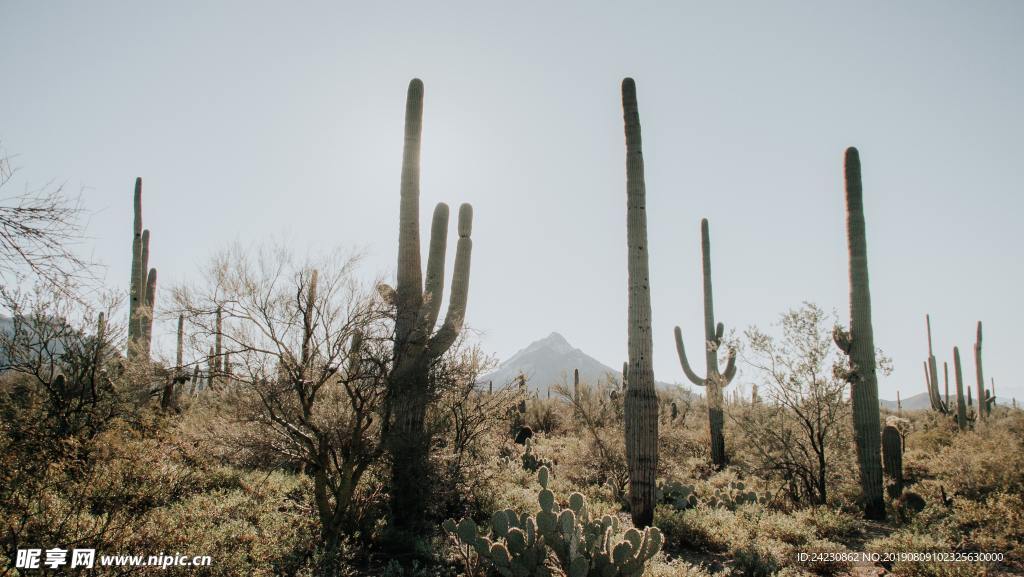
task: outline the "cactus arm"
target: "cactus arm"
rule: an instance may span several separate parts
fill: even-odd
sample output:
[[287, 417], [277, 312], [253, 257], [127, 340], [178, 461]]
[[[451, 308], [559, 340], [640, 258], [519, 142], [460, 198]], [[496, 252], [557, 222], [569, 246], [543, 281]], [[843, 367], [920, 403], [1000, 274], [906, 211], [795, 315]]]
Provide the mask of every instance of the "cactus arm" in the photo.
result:
[[153, 267], [149, 272], [146, 283], [145, 303], [142, 314], [140, 316], [142, 344], [144, 353], [144, 358], [149, 361], [152, 338], [152, 329], [155, 307], [157, 275], [157, 270]]
[[730, 383], [733, 379], [736, 373], [736, 351], [734, 348], [730, 347], [728, 351], [728, 355], [724, 372], [722, 373], [721, 386], [724, 386]]
[[416, 326], [426, 335], [432, 332], [440, 310], [444, 286], [444, 275], [449, 216], [449, 209], [446, 203], [438, 203], [435, 208], [432, 221], [431, 233], [425, 281], [425, 290], [419, 319]]
[[[314, 269], [310, 275], [303, 313], [303, 334], [301, 346], [301, 357], [300, 361], [303, 372], [311, 365], [314, 319], [317, 295], [318, 283], [318, 270]], [[218, 337], [220, 337], [220, 318], [218, 317]], [[306, 378], [304, 374], [301, 378]]]
[[705, 386], [705, 379], [698, 376], [693, 370], [690, 365], [686, 354], [680, 327], [676, 326], [674, 330], [675, 341], [677, 353], [683, 370], [688, 379], [694, 384], [698, 386]]
[[468, 293], [472, 246], [472, 219], [473, 213], [471, 204], [465, 203], [460, 206], [458, 231], [460, 237], [457, 244], [450, 299], [445, 320], [442, 326], [430, 340], [428, 346], [428, 355], [435, 358], [444, 353], [453, 343], [462, 329], [466, 308]]
[[220, 372], [221, 367], [222, 343], [222, 308], [218, 306], [216, 311], [215, 326], [215, 343], [213, 361], [213, 368], [215, 372]]
[[184, 315], [180, 314], [178, 320], [176, 346], [176, 377], [181, 375], [183, 364], [184, 325]]
[[964, 390], [960, 355], [958, 347], [954, 347], [954, 372], [956, 385], [957, 403], [957, 422], [960, 429], [963, 430], [967, 428], [967, 409], [964, 396]]
[[405, 120], [405, 129], [401, 178], [400, 223], [396, 295], [398, 306], [396, 322], [396, 349], [402, 348], [415, 325], [422, 302], [422, 278], [419, 237], [420, 157], [424, 92], [422, 80], [413, 79], [408, 86]]

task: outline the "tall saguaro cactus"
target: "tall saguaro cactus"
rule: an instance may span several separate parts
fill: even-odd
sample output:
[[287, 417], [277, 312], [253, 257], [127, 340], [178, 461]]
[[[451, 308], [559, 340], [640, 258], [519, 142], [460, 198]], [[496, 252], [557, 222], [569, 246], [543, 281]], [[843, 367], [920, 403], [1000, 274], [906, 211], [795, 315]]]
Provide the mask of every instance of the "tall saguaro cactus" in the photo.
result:
[[143, 273], [144, 268], [143, 259], [142, 189], [142, 178], [137, 176], [134, 189], [132, 258], [129, 300], [129, 320], [128, 324], [129, 338], [129, 355], [133, 355], [132, 346], [136, 334], [138, 309], [141, 305], [143, 297], [142, 287], [139, 283], [139, 279]]
[[958, 347], [954, 347], [954, 371], [956, 388], [957, 404], [957, 409], [956, 418], [959, 429], [963, 430], [967, 429], [968, 425], [967, 405], [964, 394], [964, 388], [960, 355]]
[[974, 345], [974, 351], [976, 371], [976, 382], [978, 405], [978, 411], [979, 421], [987, 418], [991, 413], [991, 408], [995, 401], [994, 392], [994, 383], [992, 391], [985, 388], [982, 358], [982, 322], [978, 320], [977, 327], [976, 341]]
[[652, 525], [654, 512], [656, 485], [658, 422], [658, 409], [653, 371], [652, 352], [651, 313], [644, 169], [641, 132], [635, 84], [632, 78], [625, 78], [621, 86], [626, 146], [627, 190], [628, 296], [628, 388], [625, 393], [624, 407], [626, 452], [630, 479], [629, 501], [634, 525], [641, 528]]
[[724, 335], [724, 326], [721, 322], [715, 325], [711, 271], [709, 227], [707, 219], [701, 219], [701, 239], [703, 282], [705, 351], [706, 355], [706, 377], [702, 378], [691, 368], [685, 350], [680, 327], [675, 327], [675, 339], [678, 356], [683, 370], [689, 380], [695, 385], [705, 387], [708, 408], [712, 461], [716, 467], [721, 468], [727, 464], [724, 435], [723, 388], [729, 384], [736, 374], [735, 349], [729, 348], [725, 369], [720, 371], [718, 354]]
[[851, 322], [849, 332], [838, 329], [835, 335], [836, 343], [848, 357], [849, 363], [845, 377], [850, 386], [854, 434], [865, 516], [870, 519], [881, 520], [885, 518], [882, 471], [880, 449], [880, 422], [875, 353], [871, 315], [865, 222], [862, 193], [861, 166], [857, 148], [851, 147], [845, 151], [845, 178], [849, 264]]
[[949, 414], [948, 399], [948, 378], [947, 381], [947, 389], [946, 402], [944, 402], [938, 387], [938, 375], [936, 358], [933, 353], [930, 315], [926, 315], [926, 320], [928, 343], [928, 359], [924, 365], [926, 383], [930, 404], [933, 410], [937, 411], [943, 414]]
[[420, 157], [424, 87], [420, 79], [413, 79], [408, 86], [405, 120], [405, 137], [402, 164], [397, 283], [394, 289], [382, 285], [381, 292], [396, 307], [393, 369], [389, 378], [388, 403], [392, 418], [385, 427], [392, 458], [391, 484], [392, 527], [399, 533], [418, 532], [424, 528], [424, 507], [430, 490], [428, 464], [429, 437], [424, 426], [424, 417], [432, 395], [428, 375], [431, 365], [452, 346], [462, 329], [467, 302], [472, 244], [472, 206], [462, 204], [459, 211], [457, 248], [449, 303], [444, 323], [435, 331], [443, 296], [449, 213], [448, 205], [440, 202], [434, 209], [425, 279], [421, 267], [419, 211], [420, 181]]
[[140, 176], [135, 181], [133, 211], [133, 234], [131, 279], [129, 293], [128, 352], [129, 359], [149, 359], [152, 336], [153, 313], [155, 304], [157, 270], [148, 268], [150, 231], [143, 229], [142, 214], [142, 180]]

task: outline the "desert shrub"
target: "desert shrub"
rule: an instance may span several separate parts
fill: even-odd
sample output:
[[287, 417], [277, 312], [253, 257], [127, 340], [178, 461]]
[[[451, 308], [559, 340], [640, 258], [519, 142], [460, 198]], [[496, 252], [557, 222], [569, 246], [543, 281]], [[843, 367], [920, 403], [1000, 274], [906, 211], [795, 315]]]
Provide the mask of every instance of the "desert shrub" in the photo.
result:
[[835, 541], [846, 540], [861, 534], [859, 518], [852, 514], [841, 510], [820, 506], [796, 511], [791, 515], [796, 523], [812, 528], [817, 538]]
[[711, 508], [702, 505], [696, 508], [680, 511], [670, 507], [660, 506], [656, 508], [655, 523], [665, 535], [666, 548], [673, 551], [686, 550], [699, 550], [711, 552], [724, 552], [729, 550], [732, 544], [746, 542], [749, 538], [749, 534], [745, 527], [738, 521], [736, 513], [727, 509]]
[[759, 521], [756, 528], [758, 536], [762, 536], [794, 546], [802, 546], [815, 539], [815, 532], [813, 527], [802, 524], [798, 518], [784, 514], [769, 514], [763, 516]]
[[796, 555], [800, 552], [813, 553], [828, 553], [837, 554], [846, 552], [850, 550], [847, 546], [825, 539], [811, 539], [798, 547], [790, 548], [783, 559], [785, 564], [797, 567], [814, 575], [825, 576], [845, 574], [853, 567], [852, 562], [819, 557], [810, 557], [807, 561], [801, 562]]
[[1024, 493], [1024, 444], [1021, 437], [1013, 434], [997, 422], [986, 426], [983, 432], [973, 431], [965, 432], [956, 436], [950, 445], [935, 455], [931, 462], [930, 469], [946, 482], [953, 493], [977, 500], [997, 491]]
[[762, 540], [749, 540], [743, 544], [730, 550], [732, 561], [733, 574], [748, 577], [769, 577], [775, 574], [781, 567], [776, 551], [772, 548], [773, 543]]
[[524, 417], [525, 424], [535, 431], [539, 431], [550, 434], [563, 432], [566, 424], [571, 421], [571, 409], [563, 402], [557, 399], [536, 399], [527, 402], [527, 411]]
[[965, 548], [982, 552], [1004, 552], [1010, 564], [1024, 565], [1024, 499], [1018, 494], [999, 492], [988, 496], [984, 501], [978, 502], [961, 499], [955, 499], [953, 518], [957, 532], [963, 536]]
[[681, 559], [674, 559], [670, 561], [665, 561], [660, 555], [652, 561], [643, 577], [710, 577], [711, 573], [701, 567], [690, 564]]
[[[905, 528], [886, 537], [869, 541], [866, 546], [866, 550], [882, 554], [898, 552], [909, 552], [920, 553], [933, 552], [948, 553], [957, 550], [953, 543], [933, 534], [921, 534]], [[988, 564], [969, 562], [948, 562], [902, 560], [891, 564], [891, 573], [900, 577], [970, 577], [988, 574]]]

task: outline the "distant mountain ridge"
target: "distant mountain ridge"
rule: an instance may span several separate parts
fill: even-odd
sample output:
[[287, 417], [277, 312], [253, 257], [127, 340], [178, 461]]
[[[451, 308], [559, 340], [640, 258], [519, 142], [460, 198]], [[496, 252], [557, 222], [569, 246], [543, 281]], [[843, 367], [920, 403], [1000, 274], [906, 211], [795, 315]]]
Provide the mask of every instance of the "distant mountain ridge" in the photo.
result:
[[[573, 346], [559, 332], [552, 332], [547, 337], [534, 341], [505, 360], [492, 372], [480, 378], [479, 382], [484, 385], [490, 382], [499, 387], [511, 382], [521, 373], [527, 377], [528, 388], [542, 397], [546, 396], [548, 389], [563, 382], [571, 386], [573, 370], [579, 369], [582, 382], [593, 384], [608, 381], [609, 377], [621, 381], [621, 371], [608, 366]], [[902, 410], [929, 410], [931, 405], [926, 391], [901, 399]], [[895, 400], [880, 399], [879, 403], [883, 408], [894, 411], [898, 408]], [[658, 381], [656, 386], [661, 389], [675, 388], [679, 385]], [[698, 396], [703, 394], [702, 388], [685, 385]], [[997, 399], [1001, 403], [1010, 404], [1007, 396]]]
[[[901, 399], [902, 410], [926, 410], [931, 408], [929, 397], [927, 392], [923, 392], [906, 398]], [[880, 399], [880, 404], [883, 408], [895, 411], [897, 408], [897, 401], [893, 400]]]
[[[571, 345], [560, 333], [553, 332], [546, 337], [530, 344], [501, 363], [496, 370], [480, 378], [481, 384], [490, 382], [498, 387], [512, 381], [521, 373], [527, 377], [528, 388], [541, 396], [546, 396], [549, 387], [553, 390], [554, 386], [561, 383], [571, 384], [574, 369], [579, 369], [581, 381], [592, 384], [608, 381], [609, 377], [621, 381], [621, 372], [604, 364]], [[667, 387], [674, 386], [667, 383], [657, 382], [658, 387]]]

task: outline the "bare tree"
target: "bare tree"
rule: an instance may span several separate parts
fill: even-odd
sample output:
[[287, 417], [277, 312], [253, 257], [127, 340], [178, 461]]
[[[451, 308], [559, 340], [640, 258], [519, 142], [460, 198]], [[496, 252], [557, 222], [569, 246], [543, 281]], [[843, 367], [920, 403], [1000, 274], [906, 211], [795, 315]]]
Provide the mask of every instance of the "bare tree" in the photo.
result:
[[250, 251], [237, 246], [215, 257], [205, 272], [205, 283], [201, 288], [181, 287], [174, 290], [175, 300], [193, 330], [193, 338], [223, 341], [222, 358], [214, 361], [218, 394], [229, 397], [239, 419], [248, 425], [248, 433], [236, 441], [249, 449], [273, 453], [282, 462], [296, 463], [314, 478], [314, 497], [321, 526], [326, 572], [333, 570], [346, 523], [351, 521], [361, 478], [382, 453], [379, 428], [384, 419], [380, 412], [390, 365], [391, 329], [380, 301], [353, 277], [358, 258], [333, 255], [320, 261], [299, 263], [282, 247], [268, 247]]
[[[65, 542], [73, 535], [101, 546], [113, 535], [119, 533], [138, 512], [135, 508], [130, 517], [122, 514], [134, 504], [117, 505], [98, 513], [93, 508], [99, 495], [78, 481], [90, 478], [100, 464], [96, 454], [104, 433], [132, 422], [136, 413], [135, 394], [122, 369], [117, 351], [122, 329], [106, 320], [119, 303], [112, 295], [92, 308], [38, 278], [34, 285], [23, 287], [0, 287], [0, 310], [9, 316], [0, 316], [0, 462], [5, 463], [0, 478], [0, 552], [12, 559], [18, 549], [39, 542]], [[73, 281], [64, 281], [59, 286], [74, 289]]]
[[826, 502], [828, 485], [832, 474], [830, 466], [837, 451], [848, 450], [848, 434], [844, 427], [848, 419], [849, 406], [845, 394], [847, 383], [834, 374], [833, 368], [839, 361], [832, 344], [832, 326], [834, 322], [816, 305], [805, 302], [802, 307], [783, 314], [780, 324], [782, 335], [776, 339], [754, 327], [745, 332], [750, 346], [743, 359], [746, 363], [760, 372], [769, 403], [754, 407], [739, 419], [739, 424], [746, 432], [749, 443], [760, 460], [761, 473], [781, 477], [786, 484], [789, 495], [794, 502], [807, 501], [818, 504]]
[[[34, 275], [66, 293], [75, 279], [87, 277], [92, 264], [75, 253], [71, 248], [83, 238], [83, 228], [79, 221], [83, 209], [78, 199], [67, 196], [61, 186], [47, 186], [37, 190], [27, 190], [18, 194], [0, 196], [0, 277], [7, 285], [26, 276]], [[8, 188], [16, 171], [11, 165], [10, 159], [0, 148], [0, 190]]]

